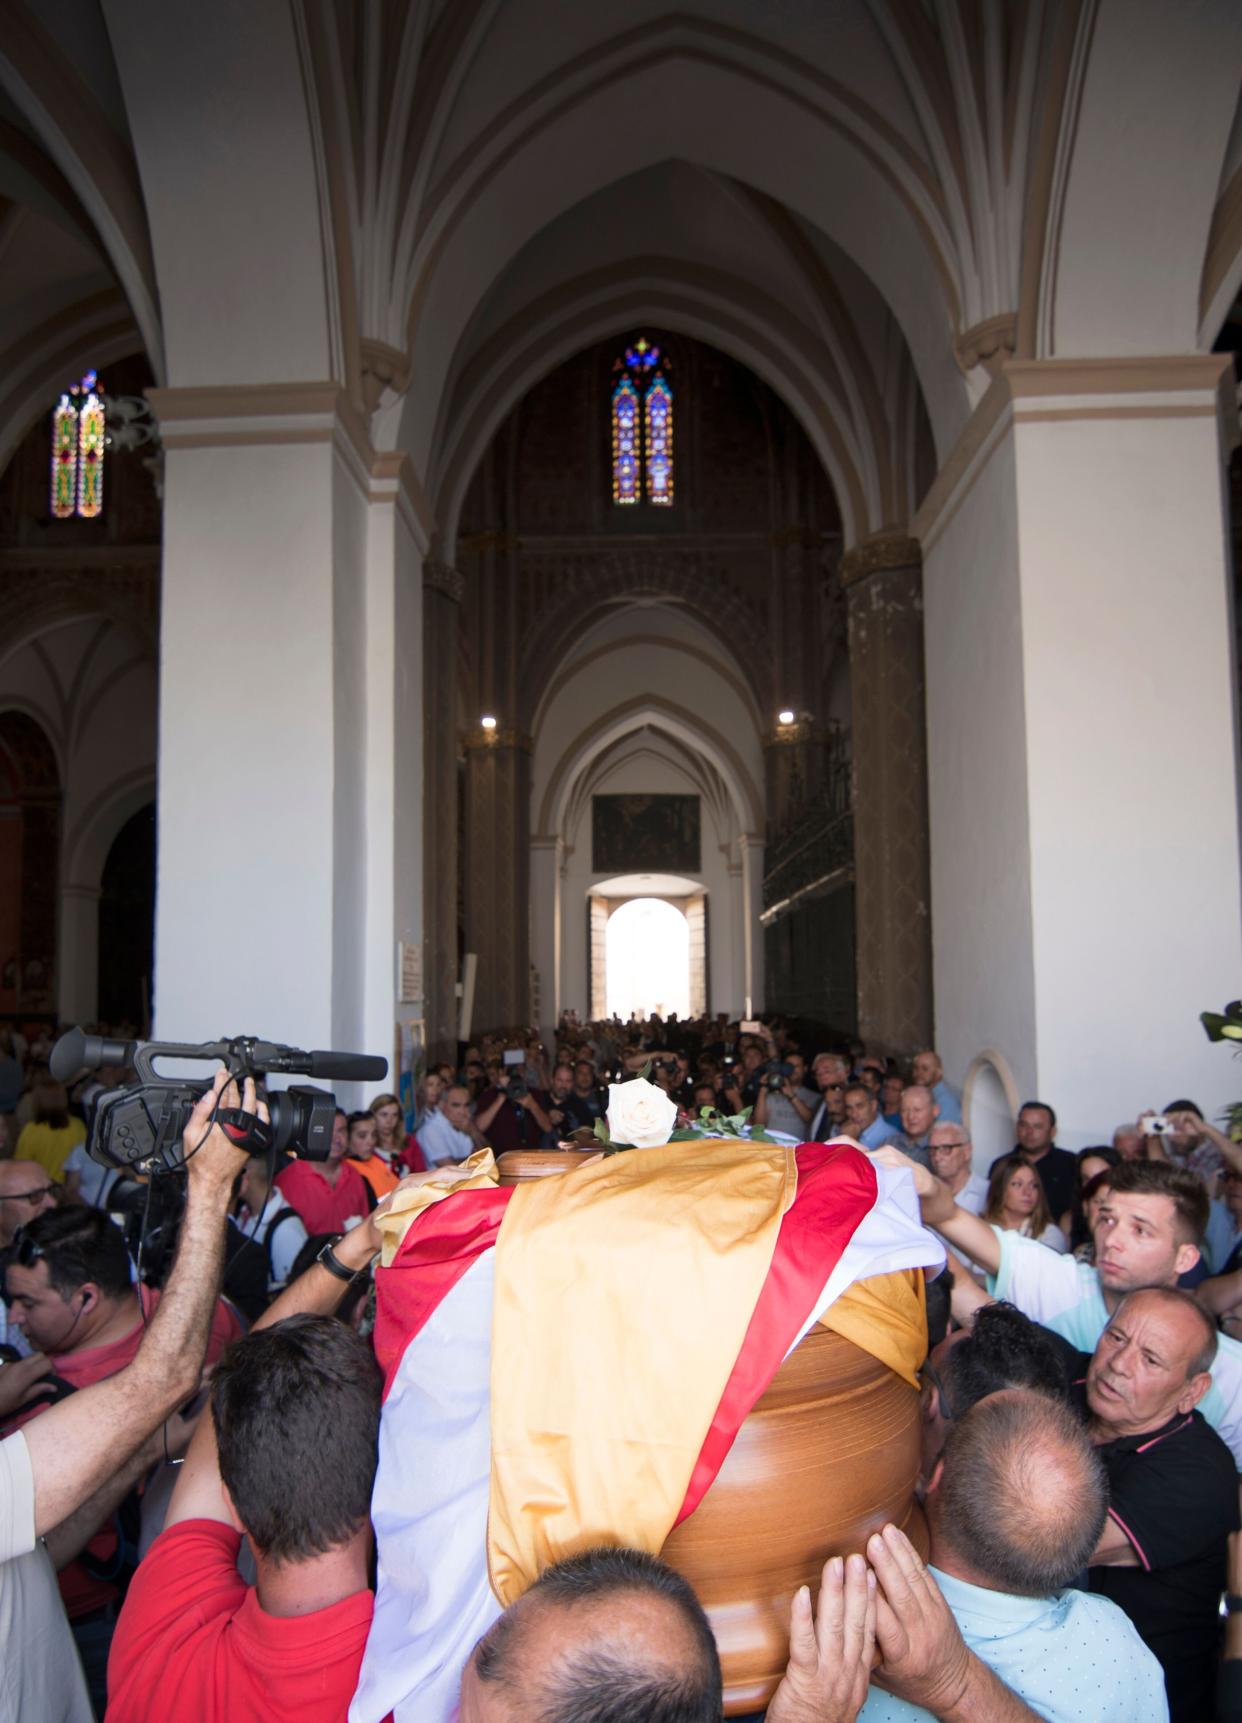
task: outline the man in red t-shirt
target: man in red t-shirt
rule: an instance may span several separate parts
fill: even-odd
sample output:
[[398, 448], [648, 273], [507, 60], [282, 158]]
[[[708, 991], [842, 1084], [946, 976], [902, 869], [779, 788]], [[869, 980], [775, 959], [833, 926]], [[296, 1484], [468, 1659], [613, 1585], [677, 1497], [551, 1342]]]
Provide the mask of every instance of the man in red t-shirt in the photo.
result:
[[[137, 1570], [117, 1627], [108, 1672], [108, 1723], [343, 1723], [356, 1686], [374, 1603], [368, 1584], [372, 1544], [369, 1510], [376, 1458], [382, 1378], [369, 1348], [349, 1326], [327, 1315], [379, 1250], [379, 1236], [369, 1219], [322, 1253], [319, 1261], [287, 1289], [221, 1363], [175, 1490], [163, 1531]], [[235, 1569], [243, 1533], [256, 1557], [257, 1585], [247, 1588]]]
[[358, 1170], [346, 1161], [349, 1143], [348, 1116], [339, 1108], [335, 1117], [330, 1151], [325, 1161], [298, 1160], [286, 1167], [276, 1178], [275, 1185], [287, 1203], [297, 1211], [310, 1235], [348, 1231], [374, 1207], [374, 1195]]
[[[105, 1213], [76, 1206], [41, 1214], [24, 1228], [9, 1258], [5, 1277], [10, 1323], [23, 1331], [34, 1349], [50, 1357], [52, 1377], [80, 1390], [118, 1374], [133, 1362], [161, 1293], [145, 1288], [135, 1287], [124, 1237]], [[119, 1589], [112, 1576], [117, 1568], [118, 1535], [110, 1521], [88, 1541], [82, 1556], [63, 1565], [57, 1579], [92, 1693], [102, 1695], [108, 1647]], [[241, 1324], [230, 1306], [216, 1300], [205, 1362], [214, 1365], [228, 1344], [241, 1333]], [[48, 1410], [43, 1400], [16, 1414], [2, 1432], [6, 1436]]]

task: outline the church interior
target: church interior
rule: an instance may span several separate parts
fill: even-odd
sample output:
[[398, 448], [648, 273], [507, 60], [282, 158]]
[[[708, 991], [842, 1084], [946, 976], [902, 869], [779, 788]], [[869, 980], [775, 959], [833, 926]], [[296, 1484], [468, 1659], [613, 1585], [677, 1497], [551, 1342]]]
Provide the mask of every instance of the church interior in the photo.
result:
[[1242, 13], [1227, 0], [1173, 8], [1159, 0], [786, 0], [639, 0], [624, 11], [557, 0], [290, 1], [70, 0], [5, 8], [0, 55], [0, 1022], [122, 1024], [180, 1042], [248, 1031], [292, 1043], [453, 1058], [472, 1033], [646, 1011], [800, 1018], [899, 1058], [934, 1044], [986, 1142], [1004, 1140], [1023, 1095], [1055, 1096], [1071, 1145], [1103, 1139], [1142, 1093], [1233, 1100], [1233, 1075], [1197, 1020], [1240, 990], [1237, 575], [1242, 518], [1237, 352], [1242, 348]]

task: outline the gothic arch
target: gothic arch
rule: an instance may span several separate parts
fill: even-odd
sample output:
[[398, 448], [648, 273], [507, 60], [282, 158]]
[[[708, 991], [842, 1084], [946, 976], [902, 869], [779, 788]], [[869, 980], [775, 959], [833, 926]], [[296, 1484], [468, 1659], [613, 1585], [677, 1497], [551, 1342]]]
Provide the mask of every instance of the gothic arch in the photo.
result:
[[856, 435], [843, 383], [823, 342], [743, 284], [712, 272], [709, 280], [692, 280], [692, 272], [674, 260], [636, 259], [633, 266], [568, 283], [551, 304], [537, 304], [505, 326], [471, 361], [443, 412], [443, 434], [453, 439], [439, 452], [434, 504], [448, 560], [452, 560], [466, 490], [491, 437], [515, 404], [562, 360], [641, 321], [707, 341], [754, 371], [785, 403], [801, 425], [831, 480], [840, 507], [847, 546], [873, 529], [884, 516], [884, 501], [877, 474], [889, 459]]
[[550, 666], [558, 666], [584, 627], [625, 598], [659, 597], [683, 605], [723, 648], [731, 662], [736, 662], [733, 641], [744, 638], [754, 646], [747, 665], [740, 670], [748, 679], [760, 711], [772, 705], [769, 639], [766, 617], [726, 587], [706, 562], [691, 571], [658, 550], [635, 549], [611, 553], [606, 563], [591, 557], [564, 569], [555, 603], [549, 606], [526, 642], [518, 684], [523, 702], [521, 727], [531, 729], [535, 699]]
[[579, 777], [601, 753], [615, 745], [623, 737], [644, 726], [663, 731], [705, 759], [727, 788], [740, 832], [758, 834], [763, 830], [763, 793], [730, 742], [695, 713], [659, 695], [645, 695], [621, 704], [604, 714], [565, 749], [553, 769], [538, 811], [536, 834], [555, 834], [563, 829], [565, 811]]

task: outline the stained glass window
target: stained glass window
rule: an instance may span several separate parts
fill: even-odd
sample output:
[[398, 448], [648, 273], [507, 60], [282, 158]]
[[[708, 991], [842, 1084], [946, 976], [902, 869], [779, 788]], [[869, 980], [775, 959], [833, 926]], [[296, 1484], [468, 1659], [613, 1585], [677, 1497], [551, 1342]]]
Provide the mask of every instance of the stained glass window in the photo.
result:
[[97, 518], [102, 512], [105, 447], [107, 442], [104, 394], [95, 372], [91, 371], [61, 396], [52, 415], [51, 508], [54, 518]]
[[53, 517], [61, 519], [72, 517], [76, 509], [76, 493], [78, 418], [77, 409], [67, 394], [63, 394], [53, 412], [52, 429], [51, 506]]
[[673, 390], [667, 375], [670, 363], [658, 346], [641, 336], [614, 361], [613, 372], [618, 377], [611, 394], [611, 419], [613, 462], [613, 502], [628, 505], [642, 501], [659, 506], [670, 506], [674, 499], [673, 432]]
[[673, 501], [673, 404], [671, 388], [666, 379], [658, 375], [645, 395], [645, 426], [646, 495], [649, 502], [659, 505], [670, 505]]
[[612, 397], [613, 485], [613, 501], [619, 504], [633, 504], [639, 500], [639, 395], [630, 377], [626, 374], [616, 385]]

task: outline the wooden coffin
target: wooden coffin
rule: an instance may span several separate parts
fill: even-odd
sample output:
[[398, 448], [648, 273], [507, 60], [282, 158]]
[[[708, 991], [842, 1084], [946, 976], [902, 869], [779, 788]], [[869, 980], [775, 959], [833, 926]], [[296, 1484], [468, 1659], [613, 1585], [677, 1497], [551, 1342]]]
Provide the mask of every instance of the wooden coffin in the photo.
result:
[[[920, 1464], [920, 1406], [918, 1392], [867, 1352], [829, 1330], [816, 1327], [786, 1359], [744, 1423], [713, 1485], [693, 1514], [667, 1537], [662, 1556], [692, 1583], [711, 1620], [721, 1655], [727, 1717], [764, 1709], [780, 1680], [788, 1657], [788, 1621], [792, 1596], [804, 1582], [816, 1595], [823, 1564], [829, 1556], [863, 1551], [868, 1536], [889, 1520], [902, 1527], [925, 1556], [927, 1531], [913, 1495]], [[498, 1159], [502, 1185], [569, 1171], [594, 1157], [588, 1152], [554, 1150], [509, 1152]]]

